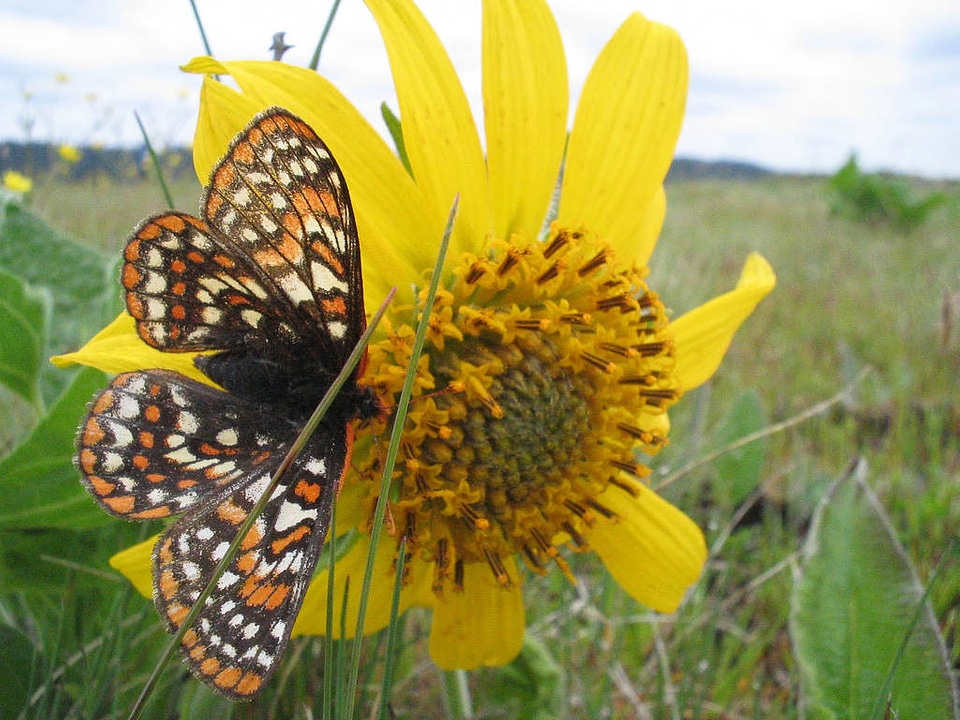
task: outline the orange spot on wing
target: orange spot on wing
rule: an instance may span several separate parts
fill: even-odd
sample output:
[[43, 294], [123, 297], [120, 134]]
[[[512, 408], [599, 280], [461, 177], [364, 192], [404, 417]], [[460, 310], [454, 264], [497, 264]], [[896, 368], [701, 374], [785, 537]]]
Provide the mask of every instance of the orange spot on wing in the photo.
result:
[[220, 266], [228, 269], [233, 268], [236, 264], [233, 259], [226, 255], [220, 254], [215, 254], [212, 259]]
[[129, 314], [136, 319], [141, 320], [144, 318], [145, 314], [143, 305], [138, 297], [131, 293], [127, 293], [125, 300]]
[[330, 315], [347, 316], [347, 310], [345, 302], [342, 297], [336, 297], [322, 300], [321, 305], [322, 309]]
[[[256, 565], [258, 557], [257, 553], [250, 551], [237, 556], [236, 565], [239, 570], [244, 573], [252, 573]], [[255, 578], [250, 578], [248, 582], [256, 583]]]
[[162, 506], [129, 515], [132, 519], [143, 520], [164, 518], [171, 514], [170, 508], [167, 506]]
[[219, 195], [212, 192], [208, 198], [206, 209], [206, 213], [209, 218], [216, 215], [222, 207], [224, 203], [223, 198]]
[[276, 587], [271, 584], [265, 584], [259, 586], [250, 596], [247, 600], [247, 605], [260, 606], [264, 605]]
[[140, 258], [140, 241], [137, 236], [129, 241], [124, 250], [124, 256], [127, 261], [133, 262]]
[[295, 212], [288, 212], [283, 215], [281, 219], [281, 224], [286, 232], [286, 236], [291, 238], [302, 239], [304, 233], [304, 229], [302, 219], [302, 214]]
[[296, 495], [303, 498], [311, 504], [317, 502], [322, 493], [322, 488], [318, 483], [309, 481], [301, 478], [297, 483], [294, 490]]
[[103, 503], [117, 514], [126, 515], [130, 513], [135, 506], [135, 502], [133, 496], [121, 496], [117, 497], [105, 497], [101, 498]]
[[[153, 240], [162, 234], [163, 228], [155, 222], [151, 222], [140, 230], [136, 237], [136, 240]], [[137, 253], [136, 257], [139, 257], [139, 243], [137, 242], [134, 248], [134, 244], [135, 241], [128, 244], [127, 249], [128, 251], [132, 250]]]
[[231, 667], [222, 671], [214, 677], [214, 682], [218, 687], [225, 688], [232, 688], [236, 686], [242, 677], [242, 674], [239, 668]]
[[303, 524], [286, 535], [275, 540], [271, 544], [271, 549], [274, 554], [280, 554], [291, 544], [300, 540], [311, 533], [311, 529]]
[[274, 590], [264, 603], [266, 609], [273, 610], [280, 606], [290, 594], [291, 588], [288, 584], [281, 584], [276, 585]]
[[167, 610], [167, 616], [171, 623], [178, 627], [180, 626], [187, 615], [189, 611], [188, 607], [180, 603], [174, 603], [169, 606]]
[[148, 448], [153, 448], [155, 444], [155, 438], [152, 432], [142, 431], [139, 434], [139, 442], [141, 447]]
[[312, 243], [311, 248], [322, 260], [325, 265], [336, 275], [342, 277], [344, 274], [344, 268], [339, 258], [329, 246], [325, 243], [319, 241]]
[[257, 692], [262, 685], [263, 679], [261, 675], [250, 672], [246, 672], [234, 688], [235, 692], [242, 695], [251, 695]]
[[241, 544], [241, 550], [247, 550], [255, 546], [262, 540], [263, 535], [256, 525], [254, 525], [247, 534]]
[[160, 419], [161, 413], [160, 408], [155, 405], [150, 405], [144, 409], [144, 418], [150, 422], [156, 422]]
[[95, 401], [90, 411], [95, 414], [101, 414], [111, 407], [114, 399], [112, 390], [107, 390], [102, 393]]
[[100, 497], [104, 497], [110, 494], [116, 489], [117, 485], [104, 480], [100, 477], [95, 475], [88, 475], [88, 479], [96, 494]]
[[182, 233], [186, 228], [186, 223], [182, 217], [177, 215], [166, 215], [154, 220], [158, 225], [175, 233]]
[[242, 142], [236, 145], [232, 154], [232, 159], [245, 164], [251, 164], [254, 160], [256, 156], [254, 148], [254, 144], [260, 143], [260, 137], [254, 137], [254, 133], [250, 132], [248, 136], [249, 141]]
[[132, 464], [139, 470], [144, 470], [151, 464], [148, 458], [142, 455], [135, 455], [132, 460]]
[[166, 564], [171, 562], [173, 558], [171, 551], [171, 543], [169, 539], [167, 539], [160, 544], [158, 552], [158, 558], [161, 564]]
[[[97, 445], [105, 438], [105, 433], [99, 422], [91, 416], [85, 424], [82, 442], [83, 446], [92, 446]], [[99, 410], [95, 405], [92, 412], [102, 412], [104, 408]], [[100, 404], [99, 400], [96, 405]], [[110, 403], [107, 403], [108, 408]]]
[[124, 288], [131, 290], [139, 284], [142, 280], [142, 275], [136, 267], [130, 263], [126, 263], [123, 267], [121, 280]]
[[219, 518], [233, 525], [239, 525], [246, 517], [246, 512], [240, 507], [233, 502], [227, 501], [219, 506], [216, 511]]
[[[179, 583], [176, 579], [172, 570], [166, 569], [160, 573], [158, 581], [158, 588], [162, 597], [167, 600], [172, 599], [176, 594], [179, 587]], [[168, 614], [173, 620], [173, 616], [177, 611], [177, 606], [173, 605], [167, 609]]]
[[237, 176], [234, 167], [228, 163], [225, 163], [220, 166], [213, 179], [212, 183], [215, 188], [221, 191], [236, 182]]

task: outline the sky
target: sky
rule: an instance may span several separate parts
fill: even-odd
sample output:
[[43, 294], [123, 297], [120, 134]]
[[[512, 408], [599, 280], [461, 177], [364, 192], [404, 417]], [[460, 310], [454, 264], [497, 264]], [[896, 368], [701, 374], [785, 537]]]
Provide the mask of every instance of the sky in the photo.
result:
[[[866, 170], [889, 170], [935, 178], [960, 178], [960, 2], [953, 0], [809, 0], [801, 3], [778, 0], [554, 0], [550, 3], [564, 40], [571, 91], [571, 116], [586, 74], [603, 45], [632, 11], [677, 28], [687, 47], [692, 69], [686, 115], [677, 155], [705, 160], [740, 160], [790, 172], [833, 172], [855, 151]], [[189, 144], [194, 129], [200, 80], [179, 71], [178, 66], [204, 51], [189, 1], [99, 0], [0, 0], [0, 140], [34, 140], [76, 144], [137, 145], [140, 137], [133, 113], [139, 112], [155, 145]], [[195, 0], [215, 57], [222, 59], [268, 59], [272, 33], [284, 30], [291, 49], [284, 60], [307, 65], [333, 0]], [[319, 67], [379, 129], [379, 104], [385, 100], [397, 109], [387, 61], [374, 21], [360, 0], [343, 0]], [[460, 74], [476, 116], [480, 118], [480, 0], [422, 0], [418, 4], [438, 32]]]

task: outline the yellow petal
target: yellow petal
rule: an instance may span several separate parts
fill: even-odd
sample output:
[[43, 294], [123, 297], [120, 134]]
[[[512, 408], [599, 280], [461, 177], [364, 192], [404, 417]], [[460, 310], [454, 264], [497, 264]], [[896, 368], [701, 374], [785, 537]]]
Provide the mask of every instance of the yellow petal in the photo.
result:
[[[356, 632], [360, 594], [370, 545], [368, 535], [362, 535], [356, 543], [336, 564], [334, 590], [334, 639], [340, 639], [341, 612], [345, 587], [350, 586], [345, 616], [346, 637], [353, 637]], [[386, 627], [389, 622], [395, 574], [394, 559], [395, 542], [388, 538], [381, 542], [377, 550], [373, 577], [368, 598], [363, 634], [370, 634]], [[328, 571], [324, 569], [316, 575], [307, 591], [301, 611], [294, 626], [293, 634], [326, 635]], [[432, 577], [426, 564], [414, 560], [408, 569], [407, 582], [402, 591], [399, 612], [405, 612], [429, 586]]]
[[[198, 177], [205, 187], [209, 184], [214, 166], [224, 157], [230, 142], [252, 119], [262, 109], [250, 98], [207, 75], [203, 80], [200, 96], [200, 110], [192, 148], [195, 170]], [[199, 58], [182, 69], [186, 69], [205, 65], [196, 61], [204, 58]], [[217, 108], [211, 113], [210, 108]]]
[[776, 277], [769, 263], [757, 253], [752, 253], [747, 259], [736, 288], [707, 302], [682, 316], [671, 324], [676, 344], [677, 368], [684, 391], [697, 387], [711, 377], [719, 366], [737, 329], [753, 311], [756, 306], [776, 285]]
[[[218, 62], [208, 58], [198, 58], [184, 67], [188, 71], [230, 75], [240, 88], [241, 94], [211, 79], [204, 86], [195, 148], [199, 146], [208, 165], [198, 165], [198, 174], [205, 180], [213, 165], [225, 152], [230, 140], [249, 120], [252, 114], [273, 106], [286, 108], [306, 121], [329, 147], [345, 176], [357, 221], [363, 256], [377, 260], [364, 262], [363, 270], [367, 307], [372, 309], [379, 305], [388, 289], [396, 285], [401, 295], [397, 301], [412, 299], [411, 283], [422, 283], [421, 271], [433, 266], [443, 226], [432, 231], [427, 221], [421, 192], [392, 151], [352, 104], [327, 80], [315, 72], [279, 62]], [[235, 110], [238, 99], [243, 101], [243, 113]]]
[[457, 258], [462, 250], [477, 249], [478, 242], [493, 230], [484, 158], [469, 104], [450, 60], [435, 33], [418, 9], [410, 0], [365, 0], [379, 26], [389, 58], [397, 94], [405, 144], [416, 183], [423, 193], [429, 215], [428, 229], [433, 237], [440, 237], [455, 196], [460, 195], [457, 224], [450, 242], [450, 258]]
[[567, 226], [583, 224], [611, 243], [620, 255], [646, 263], [658, 238], [650, 232], [659, 225], [645, 216], [658, 208], [651, 199], [658, 192], [671, 162], [684, 113], [688, 78], [687, 58], [683, 44], [672, 28], [648, 21], [637, 12], [626, 20], [601, 52], [584, 85], [569, 142], [558, 219]]
[[506, 664], [513, 660], [522, 648], [525, 622], [525, 615], [518, 571], [513, 558], [506, 558], [503, 564], [515, 584], [507, 589], [497, 584], [487, 564], [481, 563], [468, 564], [464, 569], [464, 588], [462, 592], [448, 592], [436, 599], [429, 643], [429, 653], [439, 667], [446, 670], [465, 669]]
[[[337, 536], [358, 527], [369, 518], [369, 509], [365, 501], [370, 493], [369, 486], [352, 474], [352, 470], [348, 469], [348, 474], [339, 495], [337, 495]], [[352, 465], [358, 465], [360, 461], [356, 452], [354, 452]], [[368, 440], [368, 436], [363, 436], [360, 441]]]
[[623, 589], [638, 601], [659, 612], [674, 612], [687, 590], [700, 576], [707, 553], [702, 532], [690, 518], [646, 487], [641, 488], [640, 496], [635, 498], [614, 486], [598, 497], [599, 502], [617, 514], [618, 518], [613, 521], [598, 519], [586, 534], [588, 542]]
[[151, 369], [166, 369], [175, 371], [199, 381], [216, 386], [192, 362], [198, 353], [183, 353], [161, 352], [142, 341], [136, 332], [134, 319], [128, 313], [121, 313], [117, 318], [98, 333], [80, 349], [75, 352], [52, 357], [51, 362], [58, 367], [65, 367], [76, 363], [96, 368], [108, 373], [115, 373]]
[[109, 564], [124, 575], [134, 586], [136, 590], [146, 597], [151, 599], [153, 592], [152, 565], [152, 550], [160, 535], [158, 534], [147, 540], [117, 553], [109, 559]]
[[568, 106], [568, 91], [566, 65], [559, 31], [547, 5], [537, 0], [518, 3], [511, 0], [486, 0], [483, 4], [483, 85], [487, 159], [494, 216], [494, 230], [497, 237], [508, 239], [512, 233], [519, 233], [531, 240], [540, 233], [556, 183], [565, 143]]

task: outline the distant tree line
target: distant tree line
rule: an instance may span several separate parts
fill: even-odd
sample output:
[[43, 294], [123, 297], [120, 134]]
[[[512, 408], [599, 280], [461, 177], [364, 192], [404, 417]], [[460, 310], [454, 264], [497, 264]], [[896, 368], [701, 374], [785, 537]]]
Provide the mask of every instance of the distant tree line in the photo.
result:
[[[61, 156], [61, 146], [49, 143], [0, 141], [0, 175], [7, 170], [14, 170], [30, 177], [38, 177], [54, 172], [59, 176], [74, 179], [98, 177], [121, 180], [152, 177], [150, 159], [145, 147], [136, 148], [80, 147], [80, 158], [73, 163]], [[738, 180], [756, 180], [770, 175], [771, 171], [754, 164], [735, 161], [704, 161], [677, 157], [671, 166], [667, 180], [674, 181], [705, 179]], [[159, 156], [165, 177], [177, 179], [186, 173], [193, 174], [191, 150], [187, 147], [175, 147], [164, 150]]]
[[[72, 179], [99, 177], [120, 180], [152, 177], [151, 159], [145, 147], [138, 148], [82, 147], [66, 149], [60, 145], [48, 143], [3, 141], [0, 145], [0, 175], [7, 170], [13, 170], [33, 178], [55, 173], [60, 177]], [[173, 179], [193, 172], [192, 155], [188, 147], [173, 147], [157, 154], [166, 177]]]

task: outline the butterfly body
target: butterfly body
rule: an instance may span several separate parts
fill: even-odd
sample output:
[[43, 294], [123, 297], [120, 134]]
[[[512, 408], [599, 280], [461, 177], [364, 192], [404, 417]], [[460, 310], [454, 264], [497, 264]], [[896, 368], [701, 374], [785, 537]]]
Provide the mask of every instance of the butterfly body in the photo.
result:
[[[154, 602], [171, 631], [179, 628], [313, 410], [339, 372], [365, 328], [359, 241], [346, 183], [328, 148], [302, 120], [276, 107], [259, 115], [238, 135], [212, 173], [200, 217], [168, 212], [143, 220], [126, 245], [121, 277], [127, 308], [143, 341], [164, 352], [196, 352], [195, 364], [219, 388], [161, 368], [120, 374], [94, 399], [78, 433], [76, 461], [86, 487], [107, 511], [128, 519], [146, 520], [181, 515], [160, 537], [153, 550]], [[350, 460], [355, 421], [382, 413], [377, 395], [356, 383], [365, 363], [361, 361], [299, 456], [274, 491], [182, 641], [181, 649], [194, 675], [229, 698], [245, 699], [256, 695], [277, 668], [329, 529], [332, 504]]]
[[[306, 420], [326, 393], [335, 378], [326, 364], [311, 358], [308, 351], [298, 352], [294, 348], [283, 360], [267, 357], [254, 352], [230, 351], [196, 358], [195, 364], [209, 377], [231, 394], [244, 399], [299, 424]], [[348, 420], [355, 416], [362, 420], [377, 416], [381, 411], [379, 400], [370, 388], [351, 386], [343, 389], [336, 398], [329, 412], [331, 416]]]

